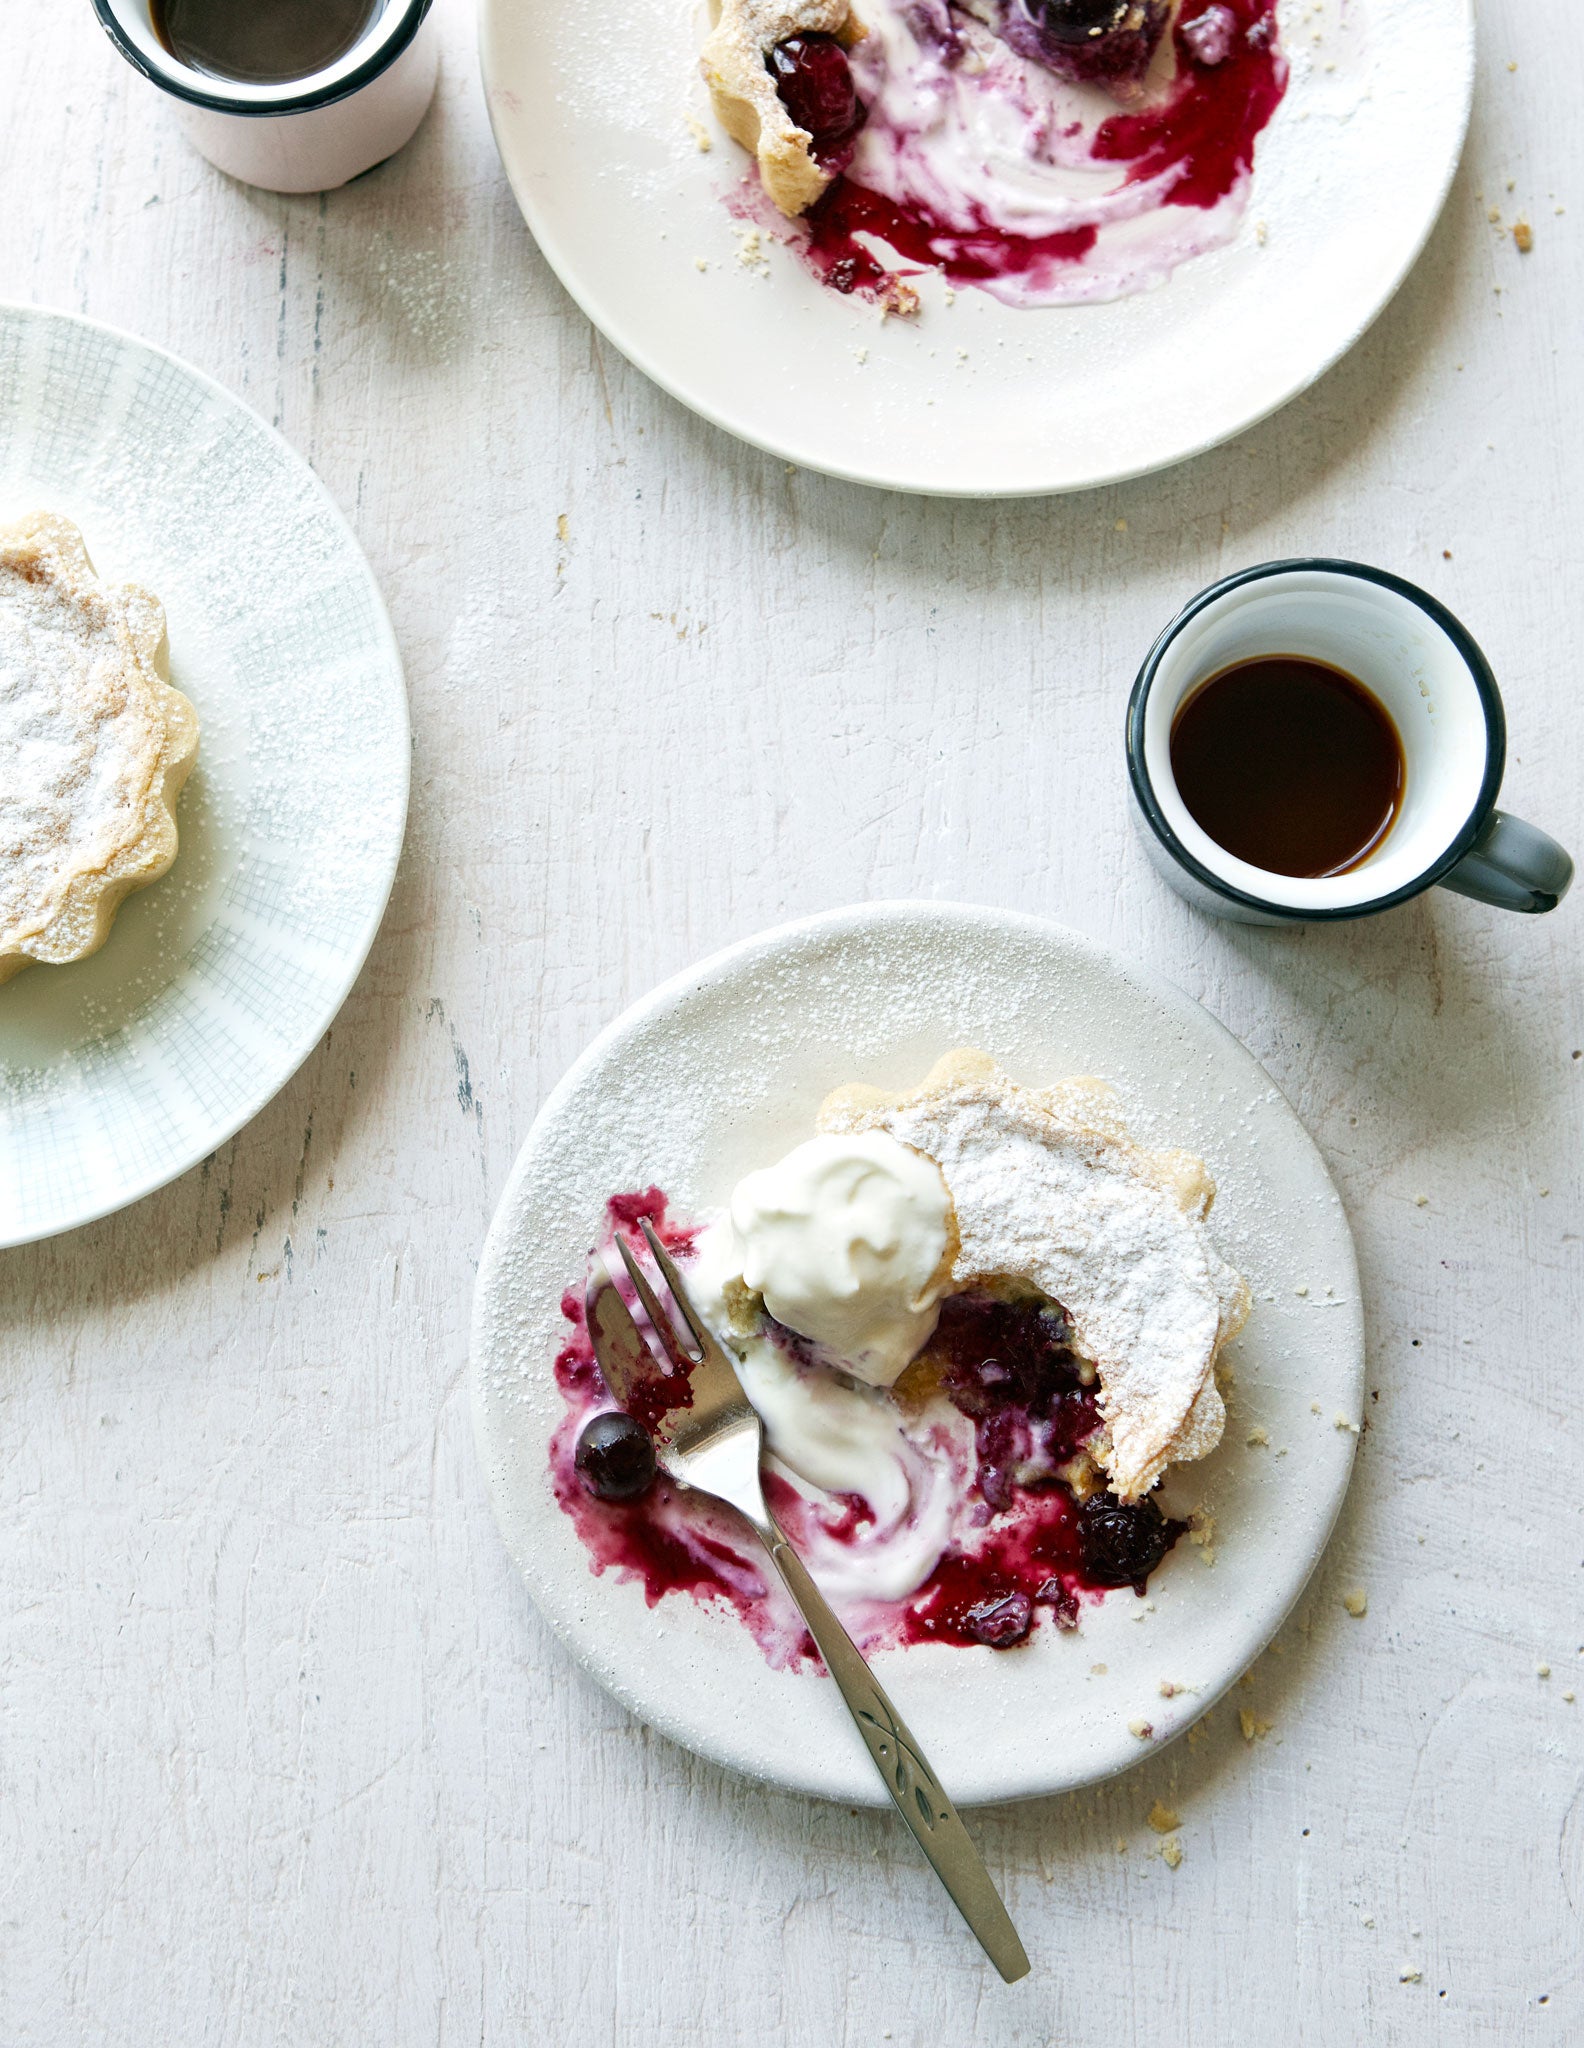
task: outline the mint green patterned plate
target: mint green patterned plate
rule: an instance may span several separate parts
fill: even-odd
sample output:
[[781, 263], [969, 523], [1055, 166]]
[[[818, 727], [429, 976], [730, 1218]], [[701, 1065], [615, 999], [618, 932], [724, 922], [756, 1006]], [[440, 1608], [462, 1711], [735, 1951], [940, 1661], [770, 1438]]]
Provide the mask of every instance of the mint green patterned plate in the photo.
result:
[[120, 1209], [193, 1167], [258, 1112], [303, 1062], [342, 1005], [373, 940], [394, 878], [406, 818], [410, 741], [402, 664], [376, 584], [347, 525], [305, 462], [248, 408], [189, 366], [129, 336], [70, 315], [0, 304], [0, 519], [43, 507], [76, 520], [102, 577], [143, 583], [165, 603], [172, 679], [196, 705], [202, 732], [198, 761], [177, 807], [182, 851], [167, 877], [124, 904], [104, 948], [81, 964], [31, 967], [0, 988], [0, 1247], [43, 1238]]

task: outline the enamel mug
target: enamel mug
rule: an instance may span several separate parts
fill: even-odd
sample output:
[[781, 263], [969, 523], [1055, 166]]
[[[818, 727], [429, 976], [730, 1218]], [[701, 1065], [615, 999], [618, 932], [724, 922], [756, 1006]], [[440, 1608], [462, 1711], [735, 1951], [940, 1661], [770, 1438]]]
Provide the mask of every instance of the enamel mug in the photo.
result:
[[[1494, 674], [1468, 630], [1430, 594], [1387, 572], [1346, 561], [1309, 558], [1255, 566], [1215, 584], [1192, 600], [1159, 638], [1139, 673], [1130, 700], [1126, 732], [1129, 778], [1145, 848], [1165, 879], [1196, 907], [1221, 918], [1268, 925], [1353, 919], [1393, 908], [1436, 884], [1502, 909], [1533, 913], [1554, 910], [1572, 882], [1573, 860], [1554, 838], [1496, 808], [1507, 753], [1505, 717]], [[1343, 873], [1315, 878], [1292, 877], [1251, 866], [1217, 844], [1190, 815], [1177, 789], [1171, 766], [1171, 736], [1178, 711], [1199, 686], [1235, 664], [1273, 655], [1299, 656], [1340, 669], [1364, 683], [1389, 713], [1403, 745], [1404, 775], [1401, 805], [1391, 828], [1363, 861]]]
[[94, 9], [113, 43], [136, 70], [173, 97], [189, 141], [219, 169], [248, 184], [289, 194], [336, 188], [395, 154], [413, 136], [432, 98], [437, 76], [437, 50], [429, 14], [431, 0], [384, 0], [350, 50], [318, 72], [276, 83], [244, 83], [193, 68], [172, 55], [153, 32], [148, 0], [93, 0]]

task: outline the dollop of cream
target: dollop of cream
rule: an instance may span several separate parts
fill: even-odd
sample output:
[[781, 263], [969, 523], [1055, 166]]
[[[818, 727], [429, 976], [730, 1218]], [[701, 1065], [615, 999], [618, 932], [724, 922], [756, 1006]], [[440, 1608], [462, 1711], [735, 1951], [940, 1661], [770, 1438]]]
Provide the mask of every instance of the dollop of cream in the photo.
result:
[[734, 1190], [729, 1208], [746, 1286], [761, 1293], [772, 1317], [799, 1335], [825, 1348], [847, 1372], [875, 1387], [890, 1387], [935, 1331], [944, 1284], [950, 1198], [938, 1166], [884, 1132], [812, 1138], [776, 1164], [746, 1176]]
[[[772, 1337], [756, 1315], [752, 1331], [734, 1323], [730, 1298], [741, 1277], [742, 1243], [730, 1219], [723, 1216], [703, 1229], [687, 1269], [688, 1288], [702, 1319], [730, 1345], [745, 1393], [763, 1420], [767, 1456], [809, 1504], [797, 1527], [797, 1549], [828, 1598], [844, 1603], [900, 1600], [929, 1578], [952, 1539], [956, 1514], [973, 1470], [973, 1426], [951, 1407], [910, 1422], [888, 1394], [821, 1363], [794, 1358], [784, 1336]], [[854, 1524], [850, 1506], [861, 1500], [865, 1511]]]

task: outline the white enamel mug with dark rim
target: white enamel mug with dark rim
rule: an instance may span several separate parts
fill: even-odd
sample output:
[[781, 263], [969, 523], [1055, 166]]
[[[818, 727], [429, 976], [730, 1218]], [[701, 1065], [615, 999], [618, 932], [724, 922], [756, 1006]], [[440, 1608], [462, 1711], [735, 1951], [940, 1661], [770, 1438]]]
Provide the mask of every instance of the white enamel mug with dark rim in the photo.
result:
[[[1554, 910], [1572, 882], [1573, 860], [1551, 836], [1496, 809], [1506, 755], [1505, 715], [1495, 679], [1481, 650], [1461, 623], [1430, 594], [1388, 572], [1345, 561], [1311, 558], [1263, 564], [1226, 578], [1195, 597], [1157, 640], [1135, 682], [1127, 716], [1129, 777], [1145, 847], [1166, 880], [1196, 907], [1221, 918], [1268, 925], [1352, 919], [1393, 908], [1437, 884], [1502, 909], [1532, 913]], [[1391, 829], [1365, 860], [1342, 874], [1312, 879], [1279, 875], [1238, 860], [1197, 825], [1177, 790], [1169, 754], [1177, 711], [1197, 687], [1235, 663], [1284, 653], [1330, 664], [1363, 682], [1387, 710], [1401, 737], [1405, 766], [1402, 804]]]
[[437, 72], [437, 48], [429, 15], [431, 0], [383, 0], [353, 46], [331, 64], [311, 74], [277, 83], [258, 84], [231, 80], [184, 64], [159, 41], [151, 22], [149, 0], [91, 0], [113, 44], [136, 70], [175, 99], [187, 137], [216, 167], [248, 184], [289, 194], [336, 188], [387, 159], [411, 140], [433, 96]]

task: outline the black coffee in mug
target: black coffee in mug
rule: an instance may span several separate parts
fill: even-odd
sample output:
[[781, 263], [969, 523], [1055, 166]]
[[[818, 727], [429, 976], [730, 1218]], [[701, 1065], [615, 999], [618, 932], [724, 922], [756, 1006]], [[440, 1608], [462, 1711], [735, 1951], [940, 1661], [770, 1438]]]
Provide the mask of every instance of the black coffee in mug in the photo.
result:
[[249, 84], [273, 84], [310, 77], [334, 63], [352, 49], [383, 5], [385, 0], [150, 0], [150, 23], [163, 46], [182, 63], [213, 76]]
[[1175, 716], [1170, 739], [1170, 766], [1182, 801], [1199, 826], [1234, 857], [1273, 874], [1314, 878], [1346, 874], [1370, 856], [1389, 833], [1402, 804], [1405, 776], [1403, 743], [1386, 709], [1358, 679], [1329, 663], [1294, 655], [1275, 654], [1236, 663], [1209, 677], [1186, 698]]
[[1360, 918], [1390, 909], [1437, 885], [1500, 908], [1531, 914], [1555, 909], [1571, 886], [1574, 863], [1557, 841], [1497, 807], [1507, 749], [1505, 719], [1495, 676], [1470, 632], [1437, 598], [1388, 571], [1326, 557], [1264, 563], [1226, 577], [1188, 602], [1146, 655], [1129, 701], [1126, 740], [1129, 777], [1146, 851], [1165, 879], [1201, 912], [1270, 926]]

